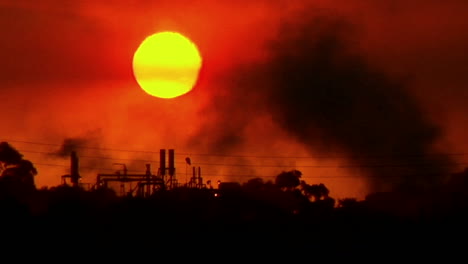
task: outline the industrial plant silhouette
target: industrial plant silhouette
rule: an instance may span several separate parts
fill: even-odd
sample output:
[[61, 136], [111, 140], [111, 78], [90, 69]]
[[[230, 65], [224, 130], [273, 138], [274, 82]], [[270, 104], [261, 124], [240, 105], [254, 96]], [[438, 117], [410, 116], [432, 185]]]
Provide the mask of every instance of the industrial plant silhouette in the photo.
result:
[[[97, 174], [95, 183], [84, 186], [79, 171], [79, 156], [72, 150], [70, 157], [70, 173], [62, 176], [62, 182], [58, 186], [37, 189], [33, 180], [38, 174], [33, 163], [27, 160], [8, 142], [1, 142], [0, 147], [0, 158], [3, 168], [0, 178], [0, 207], [3, 241], [19, 241], [22, 248], [49, 248], [72, 251], [78, 248], [105, 254], [111, 252], [131, 255], [145, 250], [198, 249], [241, 253], [261, 248], [277, 250], [278, 254], [294, 251], [315, 254], [329, 252], [349, 256], [381, 253], [394, 255], [426, 252], [431, 249], [440, 252], [456, 252], [456, 237], [464, 238], [466, 230], [468, 196], [466, 192], [468, 185], [468, 170], [453, 174], [444, 186], [425, 192], [390, 192], [369, 194], [363, 202], [351, 197], [337, 200], [330, 196], [330, 190], [322, 183], [309, 184], [301, 180], [302, 172], [297, 170], [284, 171], [276, 176], [275, 181], [265, 181], [260, 178], [251, 179], [246, 182], [218, 182], [217, 186], [203, 180], [200, 168], [193, 167], [193, 175], [188, 183], [180, 184], [175, 176], [175, 160], [174, 149], [160, 149], [160, 165], [155, 173], [147, 163], [145, 174], [130, 174], [122, 163], [122, 169], [112, 174]], [[118, 189], [112, 187], [115, 182]], [[124, 187], [130, 184], [132, 188]]]

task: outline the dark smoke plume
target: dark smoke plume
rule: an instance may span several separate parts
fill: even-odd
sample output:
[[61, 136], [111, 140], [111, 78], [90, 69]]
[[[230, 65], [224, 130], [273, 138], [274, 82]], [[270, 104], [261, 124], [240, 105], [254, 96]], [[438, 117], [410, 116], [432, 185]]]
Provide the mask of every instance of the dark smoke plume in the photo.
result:
[[210, 111], [217, 112], [218, 126], [206, 126], [200, 134], [209, 135], [215, 138], [213, 150], [228, 149], [240, 141], [239, 132], [246, 126], [251, 115], [265, 111], [271, 113], [276, 123], [293, 137], [304, 143], [312, 153], [347, 156], [349, 166], [361, 167], [375, 191], [402, 188], [412, 190], [436, 186], [449, 168], [450, 161], [447, 157], [430, 154], [434, 143], [442, 133], [437, 126], [429, 122], [415, 99], [411, 97], [404, 82], [391, 79], [382, 72], [367, 63], [364, 56], [353, 51], [353, 27], [348, 23], [325, 18], [314, 18], [305, 23], [292, 23], [284, 26], [280, 31], [277, 39], [268, 43], [266, 47], [271, 59], [263, 64], [247, 65], [225, 80], [230, 85], [230, 91], [217, 94]]
[[272, 59], [266, 66], [272, 84], [268, 88], [270, 110], [274, 113], [278, 124], [308, 146], [311, 151], [317, 153], [343, 153], [348, 156], [353, 166], [361, 166], [367, 171], [375, 190], [394, 188], [406, 188], [433, 187], [439, 183], [440, 175], [446, 175], [450, 162], [446, 156], [437, 156], [431, 151], [441, 132], [437, 126], [429, 122], [416, 100], [412, 98], [404, 82], [397, 80], [392, 80], [383, 73], [367, 63], [364, 57], [352, 52], [352, 43], [349, 37], [350, 25], [340, 21], [330, 21], [318, 19], [302, 25], [286, 26], [281, 33], [281, 39], [271, 43]]
[[62, 144], [60, 148], [53, 154], [62, 158], [66, 158], [70, 157], [70, 156], [73, 151], [78, 152], [78, 150], [82, 147], [87, 145], [88, 141], [87, 139], [83, 138], [68, 138], [64, 139]]
[[104, 153], [103, 149], [99, 148], [100, 144], [100, 141], [102, 137], [98, 131], [91, 131], [80, 137], [73, 137], [65, 138], [62, 143], [59, 149], [51, 155], [62, 159], [71, 159], [71, 152], [76, 152], [80, 164], [79, 168], [81, 172], [91, 172], [99, 169], [103, 167], [109, 168], [113, 167], [111, 161], [114, 161], [110, 158], [109, 153]]

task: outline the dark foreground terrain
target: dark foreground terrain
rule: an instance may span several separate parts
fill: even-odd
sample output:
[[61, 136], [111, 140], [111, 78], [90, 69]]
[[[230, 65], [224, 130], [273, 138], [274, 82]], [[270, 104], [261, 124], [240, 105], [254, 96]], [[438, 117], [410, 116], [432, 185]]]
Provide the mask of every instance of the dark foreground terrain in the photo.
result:
[[0, 201], [3, 249], [5, 253], [20, 249], [25, 252], [36, 250], [40, 252], [59, 252], [80, 255], [82, 251], [103, 256], [110, 255], [132, 257], [148, 251], [152, 254], [168, 254], [172, 252], [199, 252], [194, 255], [212, 252], [223, 252], [239, 256], [249, 251], [274, 256], [322, 255], [330, 257], [360, 257], [377, 255], [381, 258], [414, 255], [429, 256], [433, 254], [451, 256], [463, 253], [466, 249], [467, 211], [464, 203], [440, 199], [440, 203], [424, 201], [417, 201], [419, 197], [392, 193], [373, 194], [363, 201], [351, 199], [335, 201], [331, 198], [313, 202], [298, 191], [262, 188], [253, 190], [246, 188], [222, 192], [218, 190], [180, 188], [158, 192], [150, 197], [119, 197], [110, 189], [87, 190], [64, 185], [48, 189], [17, 192], [4, 191]]

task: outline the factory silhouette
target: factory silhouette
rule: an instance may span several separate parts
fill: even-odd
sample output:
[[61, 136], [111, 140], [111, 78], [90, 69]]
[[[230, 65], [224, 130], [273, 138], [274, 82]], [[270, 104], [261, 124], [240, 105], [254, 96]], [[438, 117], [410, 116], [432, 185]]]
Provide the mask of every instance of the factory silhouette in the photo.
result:
[[[274, 181], [265, 181], [260, 178], [251, 179], [246, 182], [204, 182], [200, 167], [194, 167], [189, 181], [183, 184], [179, 183], [176, 174], [174, 149], [161, 149], [159, 167], [155, 170], [147, 163], [145, 173], [137, 174], [129, 173], [125, 165], [114, 173], [97, 173], [95, 183], [82, 183], [79, 169], [79, 156], [73, 150], [70, 154], [70, 173], [61, 177], [62, 182], [58, 186], [37, 189], [34, 182], [37, 172], [33, 163], [22, 158], [21, 154], [7, 142], [0, 142], [0, 158], [3, 168], [0, 178], [0, 210], [4, 241], [19, 241], [22, 248], [65, 250], [73, 252], [80, 248], [106, 255], [112, 252], [130, 256], [136, 252], [177, 250], [216, 250], [241, 254], [263, 248], [286, 255], [298, 252], [309, 254], [329, 254], [333, 252], [341, 256], [363, 256], [369, 254], [423, 254], [429, 250], [453, 253], [459, 245], [454, 236], [462, 238], [466, 233], [468, 201], [468, 169], [453, 174], [443, 187], [425, 192], [391, 192], [371, 193], [362, 202], [351, 197], [337, 200], [330, 196], [330, 190], [322, 183], [309, 184], [301, 179], [302, 173], [298, 170], [283, 171], [277, 175]], [[190, 164], [190, 158], [186, 158], [185, 163]], [[48, 237], [47, 244], [41, 241]]]

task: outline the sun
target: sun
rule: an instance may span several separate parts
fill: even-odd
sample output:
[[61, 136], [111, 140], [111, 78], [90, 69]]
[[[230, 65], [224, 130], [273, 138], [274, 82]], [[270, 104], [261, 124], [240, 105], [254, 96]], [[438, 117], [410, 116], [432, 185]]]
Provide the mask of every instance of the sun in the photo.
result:
[[132, 66], [135, 79], [141, 88], [147, 93], [153, 96], [169, 99], [177, 97], [185, 94], [192, 90], [197, 81], [202, 64], [202, 58], [196, 44], [182, 34], [175, 32], [165, 31], [153, 34], [144, 39], [134, 53]]

